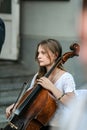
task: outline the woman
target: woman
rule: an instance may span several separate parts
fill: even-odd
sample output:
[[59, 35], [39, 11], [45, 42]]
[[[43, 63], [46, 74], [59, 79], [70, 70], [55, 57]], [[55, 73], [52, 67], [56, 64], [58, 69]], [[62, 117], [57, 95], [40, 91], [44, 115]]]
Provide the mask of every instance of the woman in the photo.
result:
[[[51, 39], [46, 39], [48, 40], [44, 40], [39, 43], [37, 47], [35, 59], [37, 60], [39, 67], [39, 71], [36, 75], [35, 73], [34, 79], [33, 77], [29, 90], [30, 89], [36, 85], [37, 84], [39, 84], [44, 88], [51, 92], [54, 96], [56, 100], [60, 100], [60, 103], [66, 105], [69, 100], [74, 96], [75, 92], [75, 85], [74, 80], [71, 74], [67, 72], [63, 69], [62, 65], [59, 66], [55, 68], [48, 78], [44, 77], [45, 73], [47, 73], [50, 69], [55, 63], [56, 59], [57, 60], [60, 56], [61, 58], [62, 50], [61, 46], [57, 40]], [[58, 122], [56, 115], [57, 115], [56, 113], [51, 121], [50, 120], [50, 125], [54, 126], [52, 125], [58, 126]], [[6, 109], [6, 114], [7, 118], [8, 118], [12, 109], [13, 105], [12, 105]]]

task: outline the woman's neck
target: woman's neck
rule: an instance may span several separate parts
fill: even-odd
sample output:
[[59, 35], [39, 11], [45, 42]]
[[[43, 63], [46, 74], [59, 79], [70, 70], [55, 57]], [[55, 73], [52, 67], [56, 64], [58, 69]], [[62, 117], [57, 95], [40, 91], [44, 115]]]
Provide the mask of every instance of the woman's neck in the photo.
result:
[[51, 68], [52, 68], [54, 64], [46, 66], [47, 73]]
[[[55, 75], [55, 74], [62, 69], [59, 69], [61, 68], [55, 67], [51, 74], [51, 75]], [[47, 67], [46, 70], [47, 68], [47, 72], [53, 67]]]
[[61, 71], [61, 69], [56, 67], [52, 72], [49, 77], [50, 80], [52, 80], [55, 75], [60, 73]]

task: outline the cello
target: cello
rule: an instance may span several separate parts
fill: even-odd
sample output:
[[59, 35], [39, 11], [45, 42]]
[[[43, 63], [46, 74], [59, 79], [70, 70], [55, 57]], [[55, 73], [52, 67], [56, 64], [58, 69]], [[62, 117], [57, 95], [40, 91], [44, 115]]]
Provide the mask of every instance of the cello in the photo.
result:
[[[47, 90], [43, 88], [42, 87], [42, 86], [38, 84], [36, 87], [25, 92], [21, 99], [16, 103], [16, 108], [14, 112], [11, 115], [9, 119], [8, 125], [3, 129], [6, 130], [40, 130], [40, 128], [47, 124], [52, 117], [56, 111], [56, 110], [58, 107], [56, 101], [56, 100], [52, 94]], [[57, 60], [51, 69], [43, 76], [48, 77], [50, 77], [49, 76], [55, 68], [56, 67], [60, 65], [60, 64], [64, 64], [68, 59], [79, 55], [79, 45], [75, 43], [71, 47], [70, 45], [70, 49], [73, 51], [65, 53], [62, 57], [58, 58]]]

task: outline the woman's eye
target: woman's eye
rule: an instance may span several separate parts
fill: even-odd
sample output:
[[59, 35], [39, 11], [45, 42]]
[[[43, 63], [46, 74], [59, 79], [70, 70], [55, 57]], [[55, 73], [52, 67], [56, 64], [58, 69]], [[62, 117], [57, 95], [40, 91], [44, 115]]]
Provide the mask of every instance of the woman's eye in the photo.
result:
[[42, 52], [38, 52], [37, 55], [42, 55], [40, 54], [44, 55], [47, 53], [44, 51], [40, 51]]
[[46, 52], [42, 51], [42, 54], [46, 54]]

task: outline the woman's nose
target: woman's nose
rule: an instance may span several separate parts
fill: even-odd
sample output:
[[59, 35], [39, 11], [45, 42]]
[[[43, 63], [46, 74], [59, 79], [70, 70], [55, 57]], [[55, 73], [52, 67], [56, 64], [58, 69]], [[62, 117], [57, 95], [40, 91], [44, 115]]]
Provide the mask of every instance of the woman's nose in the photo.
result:
[[41, 54], [39, 52], [38, 57], [39, 60], [41, 58]]

